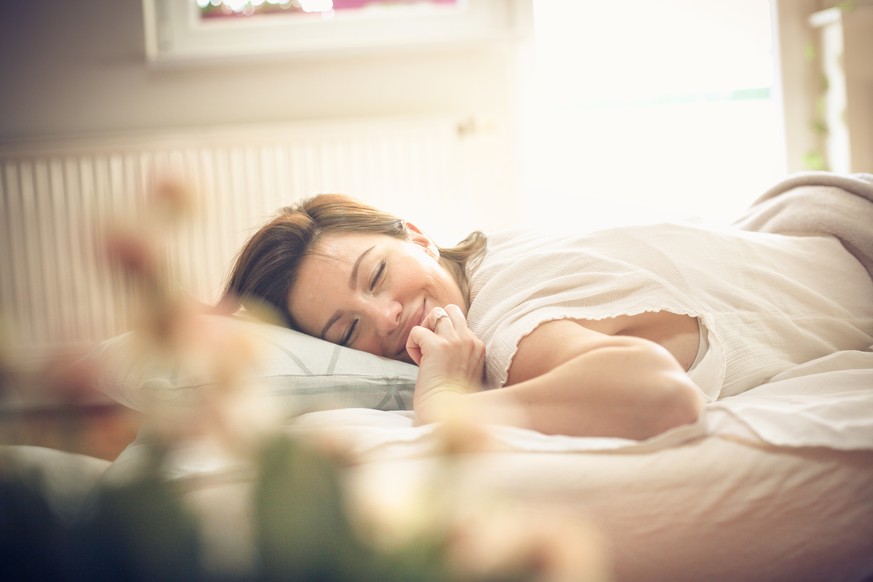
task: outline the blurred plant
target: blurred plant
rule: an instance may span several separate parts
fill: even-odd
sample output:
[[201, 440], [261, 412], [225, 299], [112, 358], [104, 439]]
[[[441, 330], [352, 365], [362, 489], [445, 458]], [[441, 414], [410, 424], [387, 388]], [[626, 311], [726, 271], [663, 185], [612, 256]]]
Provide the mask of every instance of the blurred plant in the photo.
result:
[[[825, 144], [831, 129], [828, 122], [827, 102], [830, 91], [830, 80], [826, 74], [820, 74], [817, 92], [814, 99], [812, 118], [809, 123], [809, 128], [816, 140], [817, 144], [806, 152], [803, 159], [805, 169], [813, 171], [830, 171], [830, 161], [825, 151]], [[817, 45], [820, 41], [805, 43], [803, 50], [803, 57], [808, 67], [812, 67], [813, 71], [818, 71], [822, 66], [819, 50]], [[850, 12], [856, 9], [857, 5], [853, 0], [845, 1], [830, 1], [824, 3], [824, 8], [831, 8], [846, 12]]]
[[[826, 101], [829, 82], [827, 76], [822, 74], [819, 81], [820, 85], [813, 106], [813, 116], [809, 123], [809, 128], [815, 138], [816, 144], [804, 154], [803, 162], [806, 169], [813, 171], [822, 171], [828, 169], [828, 162], [824, 150], [824, 145], [829, 129], [827, 121]], [[804, 60], [807, 66], [817, 70], [819, 66], [818, 50], [814, 42], [809, 42], [804, 47]]]
[[[107, 256], [137, 290], [140, 348], [190, 372], [207, 374], [216, 381], [183, 400], [154, 397], [149, 404], [147, 429], [135, 445], [140, 453], [133, 469], [108, 473], [76, 520], [69, 524], [51, 513], [37, 475], [24, 475], [10, 462], [0, 467], [0, 549], [7, 553], [23, 545], [34, 552], [18, 552], [13, 572], [19, 580], [46, 577], [57, 580], [337, 580], [434, 582], [451, 581], [553, 581], [604, 580], [606, 572], [594, 533], [561, 513], [521, 503], [490, 492], [467, 471], [469, 457], [494, 447], [485, 429], [459, 410], [435, 428], [439, 449], [435, 457], [411, 464], [407, 480], [394, 472], [368, 473], [339, 441], [287, 432], [262, 393], [246, 382], [243, 372], [258, 356], [243, 338], [209, 324], [202, 314], [215, 312], [175, 292], [160, 250], [168, 232], [195, 208], [190, 191], [179, 182], [167, 181], [157, 187], [149, 212], [107, 236]], [[69, 384], [82, 391], [90, 378], [85, 369]]]

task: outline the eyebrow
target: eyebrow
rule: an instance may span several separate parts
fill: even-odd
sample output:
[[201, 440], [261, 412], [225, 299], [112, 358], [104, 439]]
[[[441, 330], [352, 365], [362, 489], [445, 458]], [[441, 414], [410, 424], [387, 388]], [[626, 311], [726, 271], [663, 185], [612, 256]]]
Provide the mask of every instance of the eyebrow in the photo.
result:
[[[358, 272], [361, 264], [366, 255], [372, 251], [375, 247], [374, 245], [362, 252], [353, 265], [348, 283], [351, 290], [354, 290], [356, 281], [358, 276]], [[336, 321], [342, 317], [344, 311], [338, 311], [333, 314], [322, 329], [319, 337], [326, 340], [326, 332], [332, 327]]]

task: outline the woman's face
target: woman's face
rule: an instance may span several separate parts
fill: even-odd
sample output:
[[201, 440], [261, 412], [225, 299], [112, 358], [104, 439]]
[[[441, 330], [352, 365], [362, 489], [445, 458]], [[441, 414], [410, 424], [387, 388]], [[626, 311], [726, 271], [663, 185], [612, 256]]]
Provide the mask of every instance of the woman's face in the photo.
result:
[[441, 265], [431, 241], [410, 224], [406, 240], [385, 235], [344, 233], [327, 235], [318, 241], [311, 254], [301, 261], [296, 282], [291, 289], [288, 297], [291, 316], [301, 331], [328, 341], [385, 357], [412, 362], [406, 351], [406, 341], [412, 327], [419, 325], [432, 308], [456, 304], [466, 313], [466, 301], [457, 282], [450, 272]]

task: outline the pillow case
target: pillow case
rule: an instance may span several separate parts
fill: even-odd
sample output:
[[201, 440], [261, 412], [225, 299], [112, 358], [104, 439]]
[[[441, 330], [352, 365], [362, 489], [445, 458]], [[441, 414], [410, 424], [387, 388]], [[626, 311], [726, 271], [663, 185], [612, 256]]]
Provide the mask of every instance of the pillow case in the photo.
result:
[[[367, 408], [383, 410], [410, 410], [418, 369], [415, 365], [385, 358], [333, 344], [284, 327], [231, 316], [200, 315], [201, 321], [213, 333], [233, 333], [254, 349], [255, 363], [242, 369], [242, 380], [252, 388], [268, 395], [287, 416], [315, 410], [346, 408]], [[180, 366], [179, 358], [145, 349], [137, 332], [129, 332], [101, 342], [83, 360], [97, 369], [97, 389], [122, 404], [140, 411], [146, 410], [150, 398], [158, 398], [163, 401], [189, 398], [197, 389], [216, 384], [220, 372], [215, 370], [194, 370], [195, 366]]]

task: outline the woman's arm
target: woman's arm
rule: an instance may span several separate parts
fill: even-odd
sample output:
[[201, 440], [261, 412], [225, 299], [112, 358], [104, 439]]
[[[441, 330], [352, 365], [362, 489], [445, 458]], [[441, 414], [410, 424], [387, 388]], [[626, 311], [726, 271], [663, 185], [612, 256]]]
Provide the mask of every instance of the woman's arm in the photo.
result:
[[549, 433], [608, 436], [642, 439], [697, 420], [703, 403], [700, 391], [669, 352], [658, 344], [641, 338], [623, 335], [609, 335], [591, 330], [571, 320], [559, 320], [542, 324], [520, 342], [511, 366], [507, 387], [494, 393], [502, 392], [525, 407], [530, 428]]
[[427, 348], [422, 349], [421, 369], [414, 402], [416, 413], [425, 421], [438, 419], [441, 411], [448, 407], [467, 406], [486, 415], [502, 410], [518, 409], [523, 412], [514, 423], [545, 433], [581, 436], [613, 436], [643, 440], [673, 427], [697, 421], [703, 402], [702, 395], [672, 355], [658, 344], [641, 338], [603, 333], [589, 329], [572, 320], [560, 320], [541, 324], [521, 341], [510, 368], [507, 386], [502, 389], [469, 393], [471, 375], [452, 375], [449, 363], [454, 360], [449, 346], [456, 337], [459, 343], [469, 342], [467, 324], [452, 313], [452, 329], [438, 329], [432, 336], [448, 336], [432, 353], [436, 358], [430, 366]]

